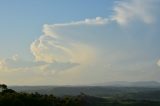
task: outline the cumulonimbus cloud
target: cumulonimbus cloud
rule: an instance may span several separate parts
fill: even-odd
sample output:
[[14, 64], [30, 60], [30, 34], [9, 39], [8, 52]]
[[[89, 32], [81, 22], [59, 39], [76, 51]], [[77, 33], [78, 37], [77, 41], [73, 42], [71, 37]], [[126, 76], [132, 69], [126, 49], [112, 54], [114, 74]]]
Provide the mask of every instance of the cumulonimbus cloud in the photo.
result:
[[[41, 36], [31, 44], [31, 51], [32, 53], [35, 57], [36, 61], [44, 61], [49, 63], [56, 62], [71, 62], [81, 64], [86, 63], [91, 60], [94, 56], [93, 57], [95, 50], [94, 52], [94, 48], [89, 45], [78, 41], [74, 41], [74, 39], [69, 38], [68, 39], [69, 35], [66, 40], [66, 36], [65, 34], [61, 35], [58, 33], [70, 27], [81, 26], [79, 27], [88, 26], [94, 26], [105, 25], [108, 23], [108, 19], [107, 18], [97, 17], [96, 18], [90, 19], [88, 18], [84, 20], [78, 21], [74, 21], [69, 23], [53, 24], [45, 24], [43, 27], [43, 35]], [[69, 39], [71, 40], [68, 40]]]
[[[43, 36], [43, 40], [42, 38], [34, 41], [31, 45], [31, 50], [32, 52], [35, 57], [36, 61], [44, 61], [48, 63], [51, 63], [55, 61], [68, 62], [83, 62], [87, 61], [87, 60], [91, 55], [93, 51], [92, 50], [90, 47], [84, 44], [78, 43], [70, 43], [70, 42], [63, 44], [62, 41], [64, 40], [55, 40], [53, 37], [49, 36]], [[47, 41], [46, 38], [49, 38]], [[78, 57], [82, 57], [78, 59]]]
[[[43, 27], [43, 35], [42, 35], [32, 43], [30, 47], [31, 51], [31, 52], [35, 58], [36, 59], [30, 62], [24, 61], [23, 61], [12, 59], [6, 59], [0, 62], [0, 67], [17, 68], [38, 67], [42, 67], [42, 69], [51, 70], [63, 70], [67, 69], [83, 64], [91, 62], [94, 57], [96, 57], [95, 48], [90, 45], [86, 43], [79, 41], [78, 42], [70, 37], [65, 35], [65, 34], [61, 35], [57, 30], [62, 31], [70, 27], [82, 26], [80, 27], [88, 26], [86, 27], [95, 26], [100, 26], [105, 25], [109, 23], [112, 24], [112, 22], [116, 22], [121, 25], [125, 25], [135, 20], [138, 20], [148, 24], [152, 23], [156, 20], [155, 19], [154, 15], [152, 14], [152, 10], [154, 10], [154, 6], [156, 0], [150, 1], [152, 0], [134, 0], [126, 1], [128, 0], [123, 0], [115, 4], [115, 6], [113, 12], [114, 14], [110, 17], [109, 18], [105, 17], [87, 18], [83, 20], [78, 21], [74, 21], [66, 23], [50, 24], [45, 24]], [[58, 66], [60, 66], [56, 68], [55, 64]], [[60, 68], [61, 64], [63, 68]]]

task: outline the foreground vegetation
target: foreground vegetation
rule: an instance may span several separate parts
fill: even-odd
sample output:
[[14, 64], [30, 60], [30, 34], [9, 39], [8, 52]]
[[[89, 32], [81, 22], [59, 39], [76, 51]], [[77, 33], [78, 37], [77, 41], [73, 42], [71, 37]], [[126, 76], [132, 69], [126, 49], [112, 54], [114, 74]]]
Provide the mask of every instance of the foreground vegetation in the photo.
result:
[[74, 96], [67, 96], [59, 97], [52, 95], [43, 95], [36, 92], [34, 93], [22, 93], [24, 92], [19, 93], [11, 89], [8, 89], [6, 85], [5, 84], [1, 84], [0, 86], [1, 90], [0, 95], [0, 106], [160, 106], [160, 101], [138, 100], [122, 100], [111, 98], [106, 99], [97, 97], [89, 96], [82, 93], [80, 95]]

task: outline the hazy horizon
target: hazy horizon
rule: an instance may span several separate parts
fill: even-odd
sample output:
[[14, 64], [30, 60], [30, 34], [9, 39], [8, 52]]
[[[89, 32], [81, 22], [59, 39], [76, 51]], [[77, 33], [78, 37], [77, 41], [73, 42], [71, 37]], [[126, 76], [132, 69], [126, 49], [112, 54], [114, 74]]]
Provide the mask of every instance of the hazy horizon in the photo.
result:
[[160, 85], [160, 82], [158, 81], [136, 81], [132, 82], [124, 81], [115, 81], [111, 82], [102, 82], [96, 83], [80, 84], [38, 84], [40, 85], [36, 84], [38, 85], [32, 84], [18, 84], [14, 85], [14, 84], [12, 85], [8, 84], [9, 87], [48, 87], [46, 86], [55, 87], [85, 87], [89, 86], [94, 87], [104, 87], [102, 86], [107, 87], [144, 87], [149, 88], [147, 87], [151, 88], [149, 87], [153, 88], [151, 87], [155, 88], [153, 87], [157, 88], [158, 87], [159, 89]]
[[82, 0], [70, 0], [69, 2], [64, 0], [59, 1], [57, 0], [40, 0], [36, 1], [30, 0], [16, 0], [12, 1], [6, 0], [0, 2], [0, 48], [0, 83], [4, 83], [8, 85], [83, 85], [101, 83], [119, 81], [126, 81], [130, 82], [141, 81], [160, 81], [160, 35], [160, 20], [159, 22], [160, 14], [159, 10], [160, 0]]

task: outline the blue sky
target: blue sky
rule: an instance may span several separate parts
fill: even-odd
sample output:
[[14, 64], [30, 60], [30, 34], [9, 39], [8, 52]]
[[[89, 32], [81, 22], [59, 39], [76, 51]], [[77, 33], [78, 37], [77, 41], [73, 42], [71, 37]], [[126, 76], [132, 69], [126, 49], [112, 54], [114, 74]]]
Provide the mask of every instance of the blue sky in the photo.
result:
[[67, 1], [61, 0], [40, 0], [36, 1], [30, 0], [16, 0], [12, 1], [6, 0], [2, 0], [0, 3], [0, 38], [0, 81], [12, 85], [42, 85], [85, 84], [98, 83], [114, 81], [146, 81], [150, 80], [159, 81], [160, 67], [160, 51], [159, 47], [160, 43], [159, 41], [160, 37], [159, 25], [160, 21], [158, 20], [160, 16], [159, 7], [160, 2], [157, 0], [129, 0], [131, 1], [123, 0], [73, 0]]

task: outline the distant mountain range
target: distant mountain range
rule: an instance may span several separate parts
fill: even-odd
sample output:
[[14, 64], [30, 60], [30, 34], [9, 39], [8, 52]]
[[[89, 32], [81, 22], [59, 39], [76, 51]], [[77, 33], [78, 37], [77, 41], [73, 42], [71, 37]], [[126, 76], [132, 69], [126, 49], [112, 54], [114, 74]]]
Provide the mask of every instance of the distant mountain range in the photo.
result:
[[111, 86], [126, 87], [160, 87], [160, 82], [154, 81], [140, 81], [134, 82], [120, 81], [113, 81], [115, 82], [110, 82], [102, 83], [92, 84], [92, 86]]
[[125, 98], [142, 100], [146, 99], [147, 100], [160, 100], [160, 83], [155, 81], [144, 81], [134, 82], [120, 81], [116, 81], [114, 82], [100, 83], [96, 84], [82, 85], [72, 85], [54, 86], [9, 86], [9, 88], [14, 90], [18, 92], [23, 92], [32, 93], [37, 92], [41, 94], [48, 94], [48, 95], [52, 94], [56, 96], [72, 95], [73, 96], [80, 95], [78, 94], [84, 93], [91, 96], [110, 98], [114, 97], [123, 98], [123, 99]]

